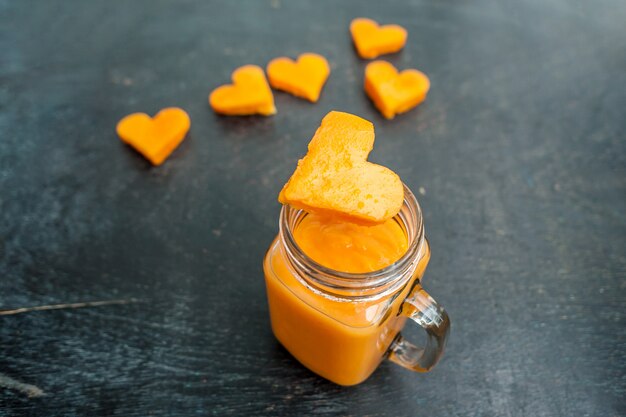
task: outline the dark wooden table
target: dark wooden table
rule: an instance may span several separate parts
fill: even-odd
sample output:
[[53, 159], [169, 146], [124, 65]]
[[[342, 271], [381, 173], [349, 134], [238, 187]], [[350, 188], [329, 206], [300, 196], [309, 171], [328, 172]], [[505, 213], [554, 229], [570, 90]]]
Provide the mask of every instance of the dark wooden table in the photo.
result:
[[[626, 2], [619, 0], [576, 2], [567, 0], [495, 1], [297, 1], [4, 1], [0, 4], [0, 309], [98, 301], [112, 302], [105, 305], [0, 315], [0, 416], [46, 416], [329, 415], [376, 416], [620, 416], [626, 415], [626, 43]], [[431, 374], [415, 374], [386, 362], [362, 385], [344, 389], [315, 376], [292, 359], [270, 334], [261, 260], [277, 231], [279, 205], [276, 198], [323, 116], [332, 108], [355, 113], [376, 123], [377, 141], [371, 160], [392, 167], [419, 196], [433, 253], [424, 285], [450, 313], [453, 329], [444, 359]], [[206, 96], [238, 66], [253, 63], [264, 66], [272, 57], [318, 51], [329, 59], [333, 71], [317, 105], [276, 92], [276, 117], [224, 118], [212, 113]], [[360, 15], [404, 25], [410, 33], [405, 50], [385, 57], [401, 69], [415, 67], [429, 75], [433, 87], [424, 105], [392, 121], [384, 121], [366, 98], [362, 89], [364, 61], [355, 56], [348, 33], [349, 20]], [[154, 113], [166, 105], [185, 108], [193, 119], [189, 136], [162, 167], [155, 168], [118, 140], [113, 127], [122, 116], [135, 111]]]

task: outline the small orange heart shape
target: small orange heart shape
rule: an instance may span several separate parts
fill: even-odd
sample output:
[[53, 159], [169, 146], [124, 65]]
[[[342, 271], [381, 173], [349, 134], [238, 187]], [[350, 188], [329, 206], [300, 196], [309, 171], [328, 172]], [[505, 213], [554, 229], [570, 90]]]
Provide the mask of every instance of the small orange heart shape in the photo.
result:
[[368, 162], [367, 158], [373, 147], [375, 137], [373, 123], [349, 113], [333, 111], [325, 116], [309, 145], [307, 155], [299, 161], [295, 171], [279, 195], [280, 202], [306, 211], [332, 215], [359, 223], [370, 224], [383, 222], [395, 216], [402, 207], [404, 195], [403, 185], [397, 174], [383, 166]]
[[390, 25], [380, 26], [373, 20], [365, 18], [356, 18], [351, 22], [350, 29], [355, 46], [359, 55], [363, 58], [370, 59], [378, 57], [380, 55], [396, 52], [403, 48], [406, 42], [407, 36], [407, 31], [402, 27], [398, 25]]
[[117, 133], [121, 140], [137, 150], [155, 166], [160, 165], [184, 139], [190, 127], [190, 119], [187, 113], [179, 108], [172, 107], [163, 109], [152, 118], [144, 113], [133, 113], [120, 120], [116, 128]]
[[323, 56], [312, 53], [304, 53], [299, 56], [296, 62], [286, 57], [281, 57], [271, 60], [267, 67], [267, 72], [270, 84], [273, 88], [285, 91], [296, 96], [304, 98], [312, 102], [316, 102], [319, 98], [322, 89], [330, 73], [330, 69], [327, 61]]
[[365, 91], [386, 119], [390, 119], [394, 118], [396, 114], [402, 113], [407, 111], [424, 101], [431, 85], [427, 76], [418, 70], [412, 69], [408, 69], [399, 73], [393, 65], [384, 61], [375, 61], [367, 65], [365, 72]]
[[232, 78], [233, 84], [220, 86], [213, 91], [209, 97], [209, 103], [215, 112], [226, 115], [246, 115], [259, 114], [267, 116], [272, 115], [276, 113], [273, 96], [264, 73], [260, 67], [253, 65], [246, 65], [236, 69], [232, 74]]

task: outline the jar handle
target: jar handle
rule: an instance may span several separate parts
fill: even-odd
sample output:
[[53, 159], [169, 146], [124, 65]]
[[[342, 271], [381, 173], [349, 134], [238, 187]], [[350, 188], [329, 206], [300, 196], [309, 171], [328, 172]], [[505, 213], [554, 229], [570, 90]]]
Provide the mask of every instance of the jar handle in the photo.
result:
[[444, 309], [417, 283], [409, 296], [405, 300], [400, 308], [399, 314], [404, 315], [423, 328], [427, 333], [427, 341], [425, 347], [419, 347], [406, 340], [399, 332], [390, 346], [388, 359], [397, 364], [417, 372], [427, 372], [435, 366], [443, 354], [450, 327], [450, 320]]

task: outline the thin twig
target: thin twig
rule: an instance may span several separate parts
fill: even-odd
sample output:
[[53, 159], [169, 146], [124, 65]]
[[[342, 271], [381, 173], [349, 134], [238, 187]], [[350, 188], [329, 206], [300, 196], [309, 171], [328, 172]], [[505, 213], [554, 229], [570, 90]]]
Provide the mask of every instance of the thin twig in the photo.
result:
[[112, 305], [120, 305], [138, 302], [139, 300], [132, 298], [130, 299], [109, 300], [73, 303], [57, 304], [39, 306], [16, 308], [18, 309], [4, 310], [0, 310], [0, 316], [12, 315], [36, 311], [56, 310], [63, 309], [71, 309]]
[[0, 373], [0, 387], [9, 389], [17, 391], [24, 394], [29, 397], [39, 397], [45, 395], [44, 391], [38, 387], [34, 385], [23, 383], [3, 374]]

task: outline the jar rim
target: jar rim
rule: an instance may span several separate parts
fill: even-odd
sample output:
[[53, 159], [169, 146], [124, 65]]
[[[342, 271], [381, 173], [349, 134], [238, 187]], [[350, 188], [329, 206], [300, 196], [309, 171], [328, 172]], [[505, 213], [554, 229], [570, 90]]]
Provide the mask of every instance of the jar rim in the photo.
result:
[[401, 210], [394, 218], [406, 233], [408, 244], [406, 252], [395, 262], [381, 269], [372, 272], [356, 273], [338, 271], [320, 264], [311, 258], [298, 246], [293, 235], [292, 230], [307, 213], [303, 210], [284, 205], [281, 210], [279, 222], [279, 234], [287, 253], [287, 257], [294, 268], [307, 282], [324, 291], [345, 296], [361, 295], [366, 296], [385, 291], [399, 281], [416, 267], [416, 259], [421, 250], [424, 239], [424, 229], [421, 209], [415, 196], [404, 183], [404, 200]]

